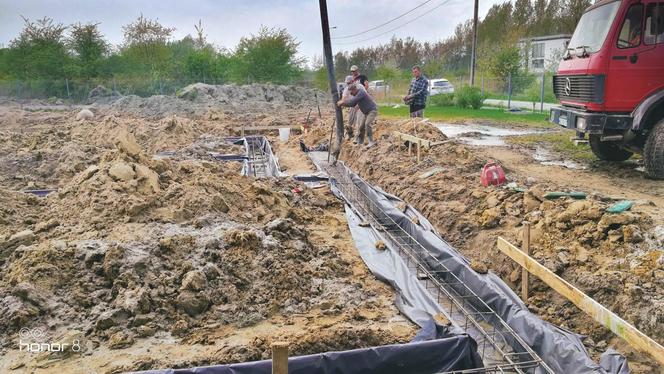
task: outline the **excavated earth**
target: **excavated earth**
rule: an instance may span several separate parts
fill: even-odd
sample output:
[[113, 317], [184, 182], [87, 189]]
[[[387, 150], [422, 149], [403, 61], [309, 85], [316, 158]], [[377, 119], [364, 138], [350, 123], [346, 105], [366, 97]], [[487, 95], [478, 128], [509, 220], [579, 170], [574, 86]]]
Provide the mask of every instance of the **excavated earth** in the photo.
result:
[[[312, 104], [292, 97], [281, 113], [270, 105], [259, 105], [260, 110], [247, 111], [209, 99], [201, 113], [177, 112], [204, 94], [212, 95], [205, 86], [195, 95], [187, 90], [181, 99], [135, 98], [90, 106], [93, 119], [74, 120], [79, 108], [42, 106], [38, 103], [2, 102], [0, 108], [0, 325], [0, 372], [23, 372], [112, 373], [153, 368], [186, 367], [264, 359], [269, 357], [272, 341], [289, 341], [291, 354], [297, 355], [407, 342], [415, 335], [416, 327], [401, 316], [394, 305], [394, 291], [373, 277], [357, 254], [345, 220], [342, 204], [326, 189], [310, 189], [290, 179], [253, 179], [240, 176], [240, 163], [215, 161], [207, 152], [240, 153], [242, 149], [223, 140], [239, 125], [301, 124]], [[26, 351], [21, 343], [61, 344], [62, 352]], [[314, 169], [300, 154], [286, 162], [291, 169]], [[241, 92], [255, 101], [266, 101], [253, 87]], [[37, 189], [57, 190], [42, 198], [24, 191]], [[167, 116], [155, 112], [156, 104], [171, 108]], [[287, 97], [297, 90], [276, 89]]]
[[[576, 286], [660, 343], [664, 342], [664, 184], [618, 173], [609, 166], [602, 171], [574, 171], [555, 166], [545, 166], [533, 161], [522, 149], [474, 147], [449, 139], [429, 122], [379, 119], [374, 128], [378, 146], [368, 149], [345, 141], [340, 159], [367, 180], [413, 205], [431, 221], [442, 236], [470, 259], [475, 270], [481, 272], [491, 271], [496, 273], [519, 294], [521, 268], [496, 248], [496, 238], [502, 236], [517, 246], [522, 244], [522, 221], [531, 222], [532, 256], [548, 268]], [[662, 369], [648, 356], [635, 351], [540, 281], [531, 277], [531, 293], [527, 302], [529, 309], [551, 323], [587, 336], [583, 343], [595, 359], [611, 345], [629, 358], [631, 370], [637, 373], [660, 373]], [[506, 187], [483, 187], [480, 182], [480, 171], [488, 160], [496, 160], [503, 165], [509, 181], [526, 190], [522, 192]], [[415, 151], [409, 157], [407, 146], [393, 138], [394, 130], [442, 143], [422, 152], [421, 161], [417, 162]], [[544, 194], [551, 191], [586, 191], [588, 199], [577, 200], [567, 197], [555, 200], [544, 199]], [[614, 214], [604, 211], [619, 199], [633, 199], [636, 205], [628, 212]], [[327, 141], [330, 129], [316, 129], [303, 137], [308, 145]]]

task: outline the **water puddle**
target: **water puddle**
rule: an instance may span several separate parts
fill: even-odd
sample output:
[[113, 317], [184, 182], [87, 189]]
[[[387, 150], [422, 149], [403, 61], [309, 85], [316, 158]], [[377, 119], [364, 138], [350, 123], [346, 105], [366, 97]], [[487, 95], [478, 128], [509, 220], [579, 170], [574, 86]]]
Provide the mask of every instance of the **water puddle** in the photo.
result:
[[531, 134], [541, 132], [536, 130], [520, 130], [483, 125], [471, 124], [456, 124], [436, 123], [435, 126], [449, 138], [456, 138], [467, 144], [477, 146], [507, 146], [504, 137], [511, 136], [515, 136]]
[[570, 169], [577, 169], [582, 170], [587, 168], [587, 167], [576, 162], [571, 160], [567, 160], [555, 155], [550, 151], [544, 147], [538, 146], [535, 151], [533, 155], [534, 159], [539, 162], [543, 165], [548, 165], [559, 166], [564, 167]]

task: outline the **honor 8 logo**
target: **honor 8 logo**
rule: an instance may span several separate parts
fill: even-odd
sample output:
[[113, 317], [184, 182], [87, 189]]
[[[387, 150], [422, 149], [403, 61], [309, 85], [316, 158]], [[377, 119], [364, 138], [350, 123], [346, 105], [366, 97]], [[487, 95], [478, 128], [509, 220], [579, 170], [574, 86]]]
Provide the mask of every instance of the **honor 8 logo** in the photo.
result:
[[71, 344], [66, 342], [60, 343], [52, 343], [48, 342], [49, 335], [43, 329], [37, 328], [32, 329], [22, 328], [19, 332], [19, 347], [20, 351], [31, 352], [35, 353], [42, 352], [61, 352], [70, 349], [74, 352], [81, 352], [80, 340], [73, 340]]

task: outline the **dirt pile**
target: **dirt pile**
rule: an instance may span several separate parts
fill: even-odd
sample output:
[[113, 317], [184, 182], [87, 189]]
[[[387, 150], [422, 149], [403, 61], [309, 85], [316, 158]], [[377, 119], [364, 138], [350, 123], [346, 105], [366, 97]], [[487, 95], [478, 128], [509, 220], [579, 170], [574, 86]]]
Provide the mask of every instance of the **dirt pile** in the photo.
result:
[[122, 97], [115, 101], [110, 106], [113, 113], [128, 113], [143, 117], [156, 118], [161, 118], [175, 114], [180, 116], [197, 117], [203, 116], [211, 110], [238, 111], [248, 110], [255, 112], [285, 111], [289, 109], [307, 107], [315, 108], [317, 103], [327, 103], [325, 94], [318, 90], [301, 87], [264, 84], [255, 84], [242, 86], [230, 85], [211, 85], [199, 83], [184, 87], [176, 96], [168, 96], [160, 95], [143, 98], [133, 95]]
[[[99, 371], [112, 372], [163, 367], [202, 365], [266, 358], [272, 339], [297, 340], [292, 352], [303, 354], [409, 341], [415, 328], [398, 316], [390, 289], [373, 278], [355, 252], [339, 203], [329, 192], [309, 190], [291, 180], [253, 180], [239, 176], [237, 165], [213, 161], [207, 152], [235, 153], [238, 149], [224, 140], [231, 122], [226, 115], [194, 120], [171, 116], [157, 121], [104, 113], [88, 121], [74, 121], [75, 111], [56, 114], [32, 113], [16, 117], [16, 126], [4, 134], [9, 149], [1, 157], [23, 160], [2, 170], [3, 188], [19, 185], [30, 179], [36, 185], [55, 183], [60, 189], [44, 199], [0, 188], [0, 353], [3, 357], [0, 372], [10, 367], [75, 372]], [[27, 355], [19, 350], [19, 341], [34, 339], [38, 338], [71, 344], [64, 352], [43, 352]], [[28, 176], [19, 183], [9, 177], [13, 172]], [[164, 149], [175, 152], [167, 157], [153, 157]], [[43, 152], [40, 160], [34, 157], [35, 152]], [[37, 173], [28, 169], [49, 168]]]

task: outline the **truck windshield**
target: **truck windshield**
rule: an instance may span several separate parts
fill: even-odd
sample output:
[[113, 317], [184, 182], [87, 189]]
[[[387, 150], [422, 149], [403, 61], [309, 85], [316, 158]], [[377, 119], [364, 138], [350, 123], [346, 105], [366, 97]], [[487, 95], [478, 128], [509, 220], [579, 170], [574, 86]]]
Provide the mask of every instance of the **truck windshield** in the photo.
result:
[[[590, 53], [598, 51], [604, 42], [620, 5], [620, 1], [615, 1], [588, 11], [582, 16], [570, 41], [569, 48], [575, 50], [580, 47], [585, 47], [586, 51]], [[574, 55], [574, 50], [570, 52]]]

